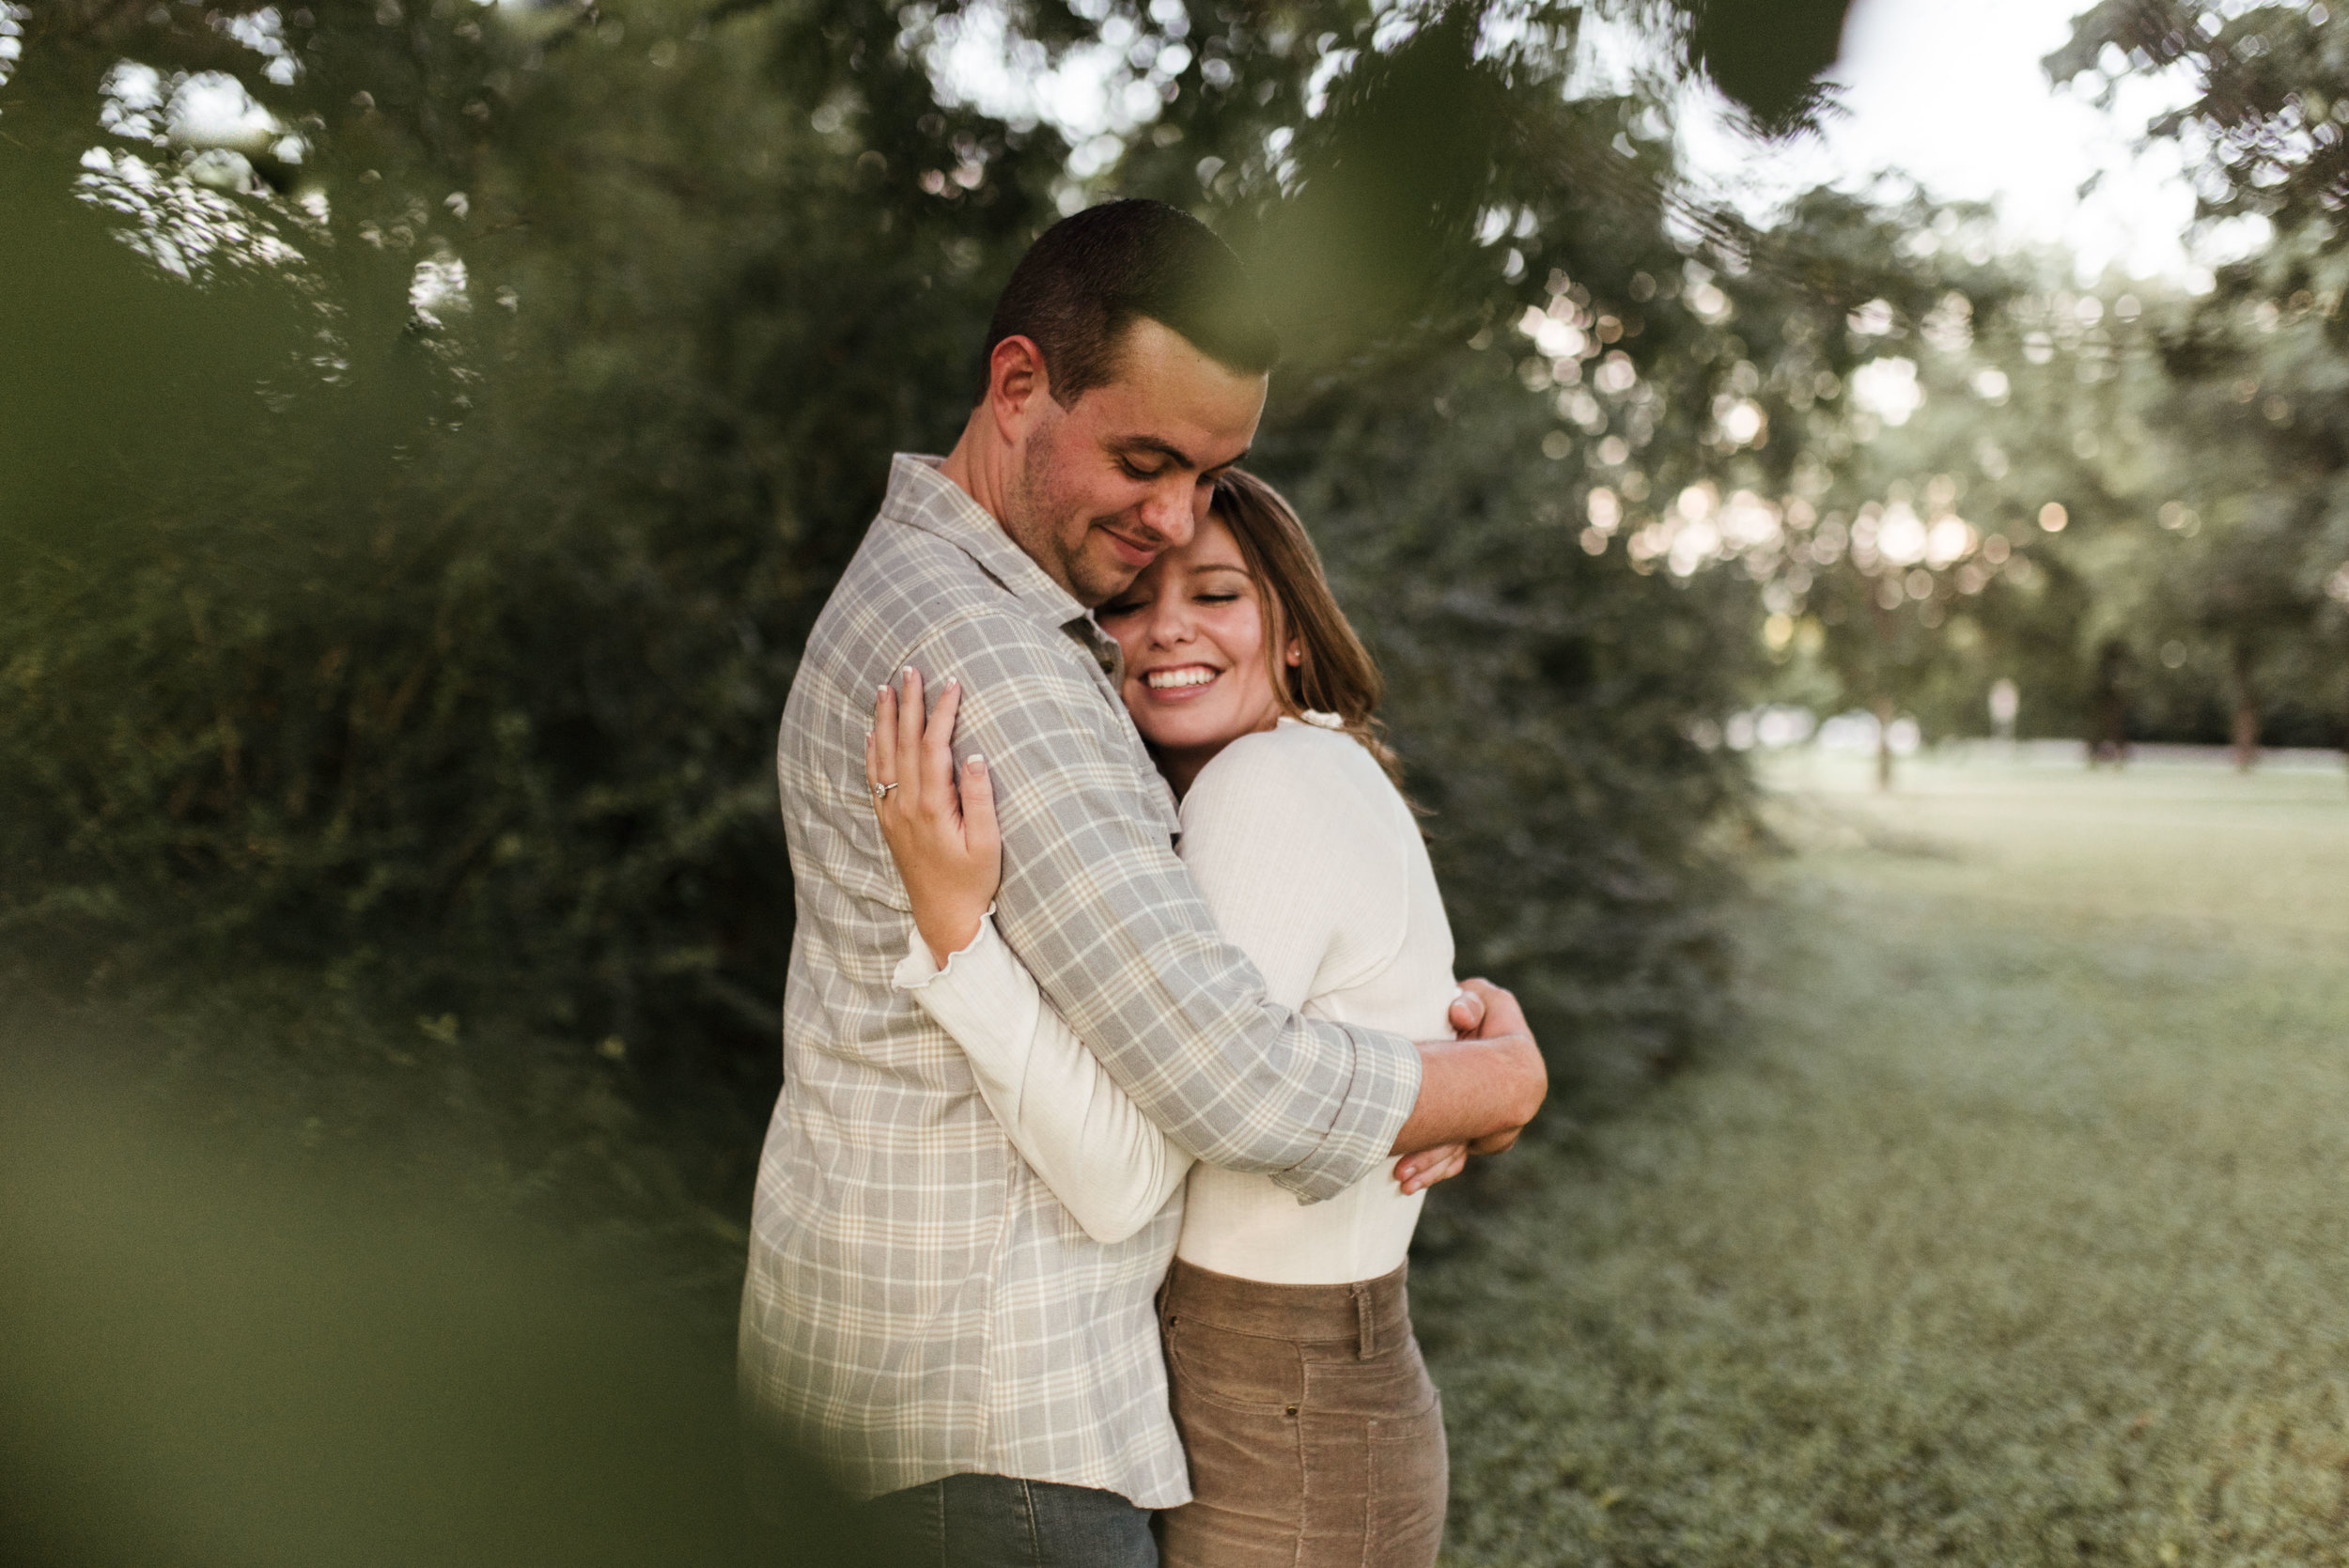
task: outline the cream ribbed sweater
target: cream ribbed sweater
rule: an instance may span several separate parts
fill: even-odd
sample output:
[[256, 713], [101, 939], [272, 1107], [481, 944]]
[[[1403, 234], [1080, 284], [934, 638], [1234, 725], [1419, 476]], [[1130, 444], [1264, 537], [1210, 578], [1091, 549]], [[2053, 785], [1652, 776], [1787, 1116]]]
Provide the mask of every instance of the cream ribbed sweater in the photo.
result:
[[[1431, 866], [1408, 808], [1368, 753], [1350, 737], [1283, 718], [1275, 729], [1237, 738], [1206, 766], [1183, 802], [1181, 851], [1223, 934], [1257, 965], [1271, 1001], [1315, 1016], [1428, 1040], [1450, 1037], [1454, 945]], [[1054, 1011], [989, 923], [940, 971], [916, 933], [895, 979], [966, 1049], [984, 1098], [1023, 1157], [1089, 1234], [1106, 1242], [1130, 1235], [1185, 1188], [1185, 1216], [1177, 1253], [1190, 1263], [1228, 1275], [1283, 1283], [1340, 1283], [1379, 1277], [1403, 1263], [1424, 1194], [1403, 1195], [1388, 1166], [1323, 1203], [1304, 1207], [1267, 1177], [1199, 1166], [1142, 1114]]]

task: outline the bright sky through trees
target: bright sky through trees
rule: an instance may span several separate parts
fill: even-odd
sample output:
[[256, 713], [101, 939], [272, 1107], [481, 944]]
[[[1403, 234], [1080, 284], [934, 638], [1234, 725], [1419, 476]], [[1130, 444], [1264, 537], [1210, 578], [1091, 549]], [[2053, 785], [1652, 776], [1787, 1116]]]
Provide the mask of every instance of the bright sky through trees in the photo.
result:
[[2206, 286], [2205, 265], [2238, 253], [2244, 237], [2213, 233], [2189, 252], [2185, 235], [2193, 219], [2194, 194], [2174, 143], [2163, 143], [2140, 154], [2134, 146], [2149, 117], [2191, 97], [2187, 84], [2132, 74], [2123, 79], [2110, 110], [2096, 106], [2093, 75], [2068, 90], [2049, 84], [2040, 59], [2070, 38], [2072, 17], [2087, 0], [1858, 0], [1849, 18], [1835, 75], [1847, 114], [1831, 119], [1821, 135], [1781, 147], [1755, 148], [1711, 116], [1687, 115], [1680, 129], [1690, 165], [1730, 198], [1758, 211], [1801, 189], [1824, 182], [1858, 186], [1883, 169], [1906, 171], [1939, 199], [1995, 199], [2006, 228], [2017, 239], [2071, 249], [2089, 277], [2113, 263], [2136, 274], [2161, 273]]
[[[2061, 245], [2077, 256], [2084, 282], [2112, 264], [2137, 275], [2160, 274], [2206, 287], [2208, 264], [2242, 253], [2252, 235], [2208, 234], [2188, 249], [2195, 200], [2176, 144], [2164, 142], [2141, 153], [2134, 145], [2149, 117], [2189, 98], [2188, 85], [2134, 72], [2122, 80], [2110, 108], [2098, 106], [2093, 76], [2068, 89], [2049, 84], [2040, 60], [2070, 37], [2072, 18], [2088, 0], [1857, 0], [1835, 75], [1845, 114], [1831, 117], [1821, 135], [1761, 147], [1732, 132], [1708, 92], [1693, 88], [1678, 131], [1691, 173], [1757, 218], [1795, 192], [1825, 182], [1858, 188], [1884, 170], [1909, 174], [1938, 198], [1996, 200], [2007, 231], [2022, 241]], [[1154, 93], [1129, 74], [1117, 48], [1081, 48], [1049, 71], [1039, 57], [1019, 59], [999, 8], [980, 3], [941, 29], [932, 63], [950, 93], [995, 113], [1050, 120], [1078, 144], [1077, 172], [1088, 176], [1114, 158], [1115, 134], [1155, 116]], [[1602, 55], [1614, 53], [1604, 31], [1595, 34]]]

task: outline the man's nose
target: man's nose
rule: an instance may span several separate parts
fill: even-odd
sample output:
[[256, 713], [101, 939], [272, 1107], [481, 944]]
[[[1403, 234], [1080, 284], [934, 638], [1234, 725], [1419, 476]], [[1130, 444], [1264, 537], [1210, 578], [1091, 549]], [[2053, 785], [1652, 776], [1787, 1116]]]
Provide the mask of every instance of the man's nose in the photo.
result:
[[1172, 550], [1189, 544], [1205, 514], [1209, 489], [1187, 474], [1174, 481], [1155, 486], [1142, 505], [1143, 522]]

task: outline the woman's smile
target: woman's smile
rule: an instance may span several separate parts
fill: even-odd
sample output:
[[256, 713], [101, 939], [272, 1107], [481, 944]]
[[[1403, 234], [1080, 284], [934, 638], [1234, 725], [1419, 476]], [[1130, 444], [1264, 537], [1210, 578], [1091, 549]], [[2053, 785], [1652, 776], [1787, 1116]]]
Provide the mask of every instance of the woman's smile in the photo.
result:
[[1124, 593], [1096, 611], [1098, 625], [1120, 644], [1127, 659], [1122, 695], [1140, 733], [1150, 744], [1179, 795], [1214, 753], [1241, 735], [1274, 727], [1281, 712], [1264, 591], [1253, 578], [1236, 538], [1221, 520], [1210, 514], [1187, 542], [1163, 551]]
[[1202, 695], [1222, 672], [1203, 663], [1188, 663], [1151, 670], [1143, 675], [1143, 683], [1151, 700], [1160, 702], [1177, 702], [1190, 700]]

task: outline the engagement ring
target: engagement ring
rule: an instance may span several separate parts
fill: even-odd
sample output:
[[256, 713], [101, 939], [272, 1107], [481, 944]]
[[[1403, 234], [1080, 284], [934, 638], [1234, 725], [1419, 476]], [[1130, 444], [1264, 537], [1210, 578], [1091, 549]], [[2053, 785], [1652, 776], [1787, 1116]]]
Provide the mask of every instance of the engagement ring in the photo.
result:
[[897, 783], [893, 782], [884, 784], [873, 784], [870, 787], [874, 798], [878, 803], [884, 799], [887, 793], [899, 786]]

